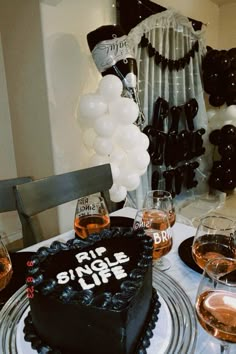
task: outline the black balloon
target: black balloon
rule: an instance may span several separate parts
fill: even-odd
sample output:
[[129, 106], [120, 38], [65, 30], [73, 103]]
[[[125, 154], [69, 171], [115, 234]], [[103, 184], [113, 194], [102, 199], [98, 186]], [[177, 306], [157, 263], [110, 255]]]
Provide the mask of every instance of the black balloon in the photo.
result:
[[223, 96], [214, 95], [210, 95], [209, 98], [209, 102], [212, 106], [217, 107], [218, 107], [222, 106], [225, 102], [225, 97]]
[[209, 185], [213, 188], [218, 190], [222, 190], [223, 186], [223, 184], [222, 179], [218, 176], [212, 174], [209, 179]]
[[204, 86], [205, 92], [209, 94], [213, 94], [213, 95], [218, 93], [220, 85], [220, 77], [218, 72], [207, 72], [203, 74]]
[[209, 140], [211, 144], [215, 145], [219, 145], [221, 142], [221, 131], [220, 129], [216, 129], [212, 131], [209, 135]]
[[233, 144], [220, 144], [218, 148], [218, 151], [221, 156], [225, 157], [232, 156], [234, 154], [235, 150], [235, 148]]
[[217, 50], [209, 48], [208, 49], [207, 53], [203, 59], [202, 63], [203, 77], [203, 83], [205, 92], [209, 94], [209, 102], [212, 106], [216, 107], [220, 107], [225, 103], [229, 106], [236, 103], [236, 48], [232, 48], [229, 50]]
[[221, 128], [220, 135], [222, 136], [222, 140], [226, 143], [230, 143], [228, 144], [235, 143], [236, 141], [236, 127], [234, 125], [228, 124], [226, 125], [225, 125]]
[[208, 182], [211, 187], [225, 192], [233, 190], [236, 186], [236, 127], [232, 124], [226, 124], [220, 129], [216, 129], [209, 134], [209, 141], [214, 145], [218, 146], [218, 151], [221, 156], [221, 160], [217, 160], [213, 162], [211, 174]]

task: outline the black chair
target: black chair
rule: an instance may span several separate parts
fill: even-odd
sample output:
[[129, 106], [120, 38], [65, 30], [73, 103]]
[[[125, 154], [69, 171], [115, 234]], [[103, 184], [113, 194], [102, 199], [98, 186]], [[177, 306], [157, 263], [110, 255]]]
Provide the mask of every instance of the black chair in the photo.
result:
[[[32, 178], [30, 177], [17, 177], [19, 178], [14, 178], [2, 180], [0, 182], [0, 213], [15, 211], [19, 211], [16, 204], [16, 200], [13, 187], [16, 185], [19, 185], [27, 183], [32, 182]], [[21, 222], [22, 226], [22, 230], [23, 242], [24, 247], [28, 246], [30, 239], [31, 241], [32, 235], [32, 231], [25, 219], [26, 218], [22, 219], [20, 213], [19, 215]]]
[[93, 194], [100, 192], [105, 198], [109, 212], [113, 211], [119, 208], [120, 204], [113, 203], [109, 198], [109, 190], [112, 186], [113, 182], [110, 164], [106, 164], [100, 166], [92, 167], [62, 174], [50, 176], [45, 178], [33, 181], [24, 185], [16, 185], [15, 189], [18, 211], [22, 219], [29, 225], [32, 230], [34, 235], [31, 240], [31, 245], [42, 240], [42, 235], [38, 229], [34, 227], [33, 216], [51, 208], [58, 206], [67, 202], [72, 201], [81, 197]]

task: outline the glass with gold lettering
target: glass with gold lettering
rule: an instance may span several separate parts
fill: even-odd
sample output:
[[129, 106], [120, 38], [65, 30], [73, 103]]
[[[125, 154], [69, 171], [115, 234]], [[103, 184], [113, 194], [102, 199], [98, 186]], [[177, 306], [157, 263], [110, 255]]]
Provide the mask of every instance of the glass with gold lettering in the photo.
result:
[[107, 207], [104, 198], [98, 196], [89, 196], [78, 199], [75, 212], [74, 225], [75, 234], [77, 237], [84, 238], [93, 233], [100, 233], [104, 229], [110, 228], [110, 219]]
[[163, 259], [164, 256], [169, 253], [172, 247], [173, 242], [173, 238], [172, 229], [170, 226], [169, 220], [167, 212], [163, 210], [153, 209], [145, 209], [138, 210], [135, 217], [133, 227], [134, 230], [141, 229], [145, 230], [146, 235], [150, 236], [153, 240], [153, 266], [160, 270], [166, 270], [170, 268], [170, 263], [167, 259]]

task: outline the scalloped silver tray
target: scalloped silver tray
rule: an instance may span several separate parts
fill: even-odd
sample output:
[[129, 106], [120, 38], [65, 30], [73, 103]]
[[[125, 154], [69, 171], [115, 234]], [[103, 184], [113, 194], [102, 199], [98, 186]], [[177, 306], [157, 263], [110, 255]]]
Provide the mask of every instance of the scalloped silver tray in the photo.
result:
[[[182, 288], [168, 275], [153, 268], [153, 284], [161, 298], [162, 310], [165, 309], [166, 313], [160, 317], [158, 322], [165, 320], [165, 325], [162, 326], [166, 332], [167, 343], [162, 343], [161, 347], [163, 351], [160, 351], [160, 338], [155, 338], [155, 334], [151, 340], [151, 344], [147, 351], [148, 354], [156, 353], [156, 344], [158, 347], [158, 354], [190, 353], [194, 353], [194, 349], [196, 345], [197, 325], [194, 310], [188, 297]], [[18, 347], [20, 342], [19, 337], [23, 340], [22, 321], [29, 306], [28, 298], [26, 296], [26, 287], [23, 286], [11, 297], [1, 310], [0, 315], [1, 320], [0, 327], [0, 353], [9, 354], [21, 354], [22, 350]], [[28, 342], [26, 348], [29, 348], [29, 351], [24, 350], [24, 354], [36, 354], [37, 352], [31, 348]]]

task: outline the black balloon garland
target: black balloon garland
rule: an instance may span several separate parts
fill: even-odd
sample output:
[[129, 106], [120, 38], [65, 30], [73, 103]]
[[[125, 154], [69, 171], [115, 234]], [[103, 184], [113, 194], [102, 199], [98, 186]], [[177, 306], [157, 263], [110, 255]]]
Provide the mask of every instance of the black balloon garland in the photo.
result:
[[203, 78], [203, 84], [205, 92], [209, 95], [209, 104], [215, 107], [221, 107], [225, 102], [228, 106], [236, 104], [236, 48], [232, 48], [229, 50], [218, 50], [208, 47], [207, 53], [204, 57], [202, 62]]
[[148, 54], [150, 58], [154, 57], [155, 62], [157, 65], [161, 65], [161, 66], [164, 71], [167, 67], [170, 71], [184, 69], [186, 65], [190, 63], [190, 58], [194, 58], [195, 54], [199, 49], [199, 45], [198, 41], [195, 42], [189, 52], [184, 55], [184, 57], [175, 60], [167, 58], [161, 54], [160, 54], [158, 50], [152, 46], [145, 34], [141, 37], [140, 46], [143, 48], [147, 47]]
[[217, 146], [218, 152], [221, 158], [214, 161], [211, 173], [209, 180], [209, 185], [213, 188], [225, 192], [233, 190], [236, 186], [236, 166], [235, 162], [236, 158], [236, 127], [231, 124], [227, 124], [220, 129], [216, 129], [211, 132], [209, 136], [209, 140], [213, 145]]

